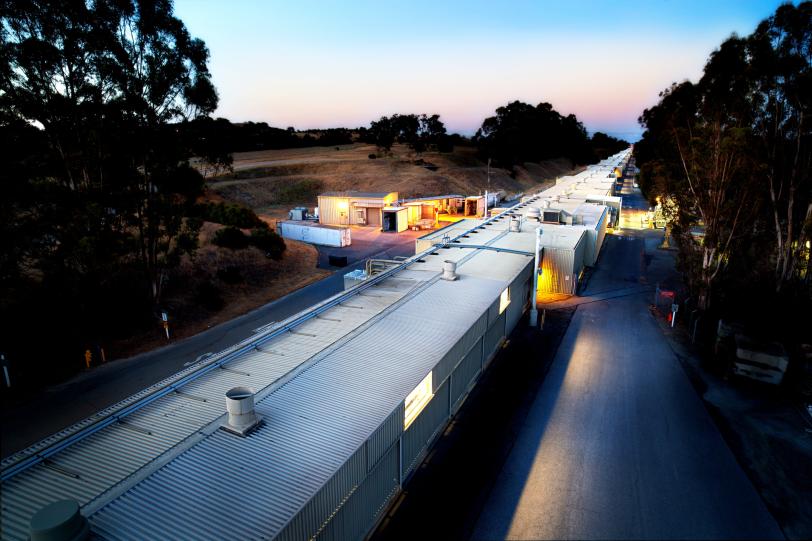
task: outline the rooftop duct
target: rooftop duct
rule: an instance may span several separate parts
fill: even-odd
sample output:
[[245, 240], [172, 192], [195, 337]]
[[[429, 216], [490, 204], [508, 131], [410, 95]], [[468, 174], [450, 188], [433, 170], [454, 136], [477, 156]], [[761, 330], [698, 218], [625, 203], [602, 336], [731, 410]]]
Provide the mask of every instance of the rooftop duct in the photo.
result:
[[81, 541], [87, 539], [89, 534], [89, 525], [87, 519], [80, 514], [79, 504], [74, 500], [66, 499], [53, 502], [42, 508], [34, 514], [30, 521], [30, 528], [29, 532], [31, 541]]
[[261, 417], [255, 413], [254, 406], [254, 398], [255, 392], [252, 388], [241, 386], [230, 389], [226, 394], [226, 407], [228, 414], [227, 422], [220, 427], [225, 430], [241, 436], [245, 436], [253, 429], [259, 425], [261, 421]]
[[453, 281], [458, 279], [459, 277], [456, 273], [456, 262], [448, 260], [443, 261], [443, 273], [441, 277], [444, 280]]
[[510, 232], [520, 232], [521, 230], [521, 221], [517, 218], [512, 218], [510, 221], [509, 228]]

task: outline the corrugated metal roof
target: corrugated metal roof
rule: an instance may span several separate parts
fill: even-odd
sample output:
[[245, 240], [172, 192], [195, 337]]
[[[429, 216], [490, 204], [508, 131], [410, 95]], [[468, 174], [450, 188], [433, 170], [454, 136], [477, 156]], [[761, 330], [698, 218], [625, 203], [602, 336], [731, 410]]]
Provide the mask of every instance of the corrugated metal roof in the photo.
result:
[[90, 517], [93, 529], [109, 539], [136, 539], [192, 536], [243, 539], [275, 536], [287, 521], [365, 441], [442, 358], [448, 346], [460, 338], [485, 311], [506, 286], [505, 281], [468, 277], [462, 282], [437, 281], [392, 312], [257, 403], [257, 412], [266, 419], [263, 425], [244, 439], [218, 430]]
[[445, 199], [464, 198], [465, 196], [458, 194], [448, 194], [444, 195], [440, 195], [420, 197], [410, 198], [401, 200], [404, 202], [414, 202], [431, 201]]
[[[91, 516], [94, 532], [108, 538], [164, 538], [169, 530], [191, 537], [260, 537], [275, 533], [390, 414], [451, 345], [488, 308], [527, 262], [526, 256], [471, 249], [455, 249], [450, 245], [383, 276], [358, 287], [345, 297], [338, 295], [166, 380], [3, 461], [2, 508], [2, 538], [26, 539], [28, 521], [35, 511], [55, 499], [75, 498]], [[224, 416], [223, 393], [237, 384], [257, 388], [258, 412], [266, 417], [265, 424], [245, 440], [216, 430]], [[465, 220], [434, 235], [455, 237], [474, 227], [478, 227], [458, 243], [526, 250], [532, 249], [532, 232], [508, 233], [508, 219], [494, 219], [483, 226], [481, 220]], [[457, 261], [462, 279], [454, 282], [437, 281], [443, 260]], [[350, 192], [354, 197], [383, 197], [392, 193]]]

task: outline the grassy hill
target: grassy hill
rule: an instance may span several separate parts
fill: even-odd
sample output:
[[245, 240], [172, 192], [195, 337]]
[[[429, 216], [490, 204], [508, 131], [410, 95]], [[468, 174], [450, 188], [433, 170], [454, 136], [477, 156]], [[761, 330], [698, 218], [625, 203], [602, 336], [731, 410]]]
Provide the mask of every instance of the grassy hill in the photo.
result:
[[[451, 153], [425, 152], [418, 156], [405, 146], [396, 145], [388, 155], [380, 157], [374, 145], [354, 144], [340, 147], [322, 147], [235, 153], [232, 173], [210, 178], [208, 184], [210, 198], [241, 203], [270, 218], [277, 219], [284, 217], [292, 206], [315, 207], [318, 192], [339, 190], [397, 191], [404, 197], [457, 193], [465, 195], [477, 194], [487, 188], [487, 165], [477, 158], [475, 149], [471, 147], [458, 147]], [[557, 159], [538, 164], [529, 164], [515, 168], [513, 174], [505, 169], [491, 168], [491, 190], [501, 189], [510, 194], [525, 192], [572, 170], [572, 164], [567, 159]]]

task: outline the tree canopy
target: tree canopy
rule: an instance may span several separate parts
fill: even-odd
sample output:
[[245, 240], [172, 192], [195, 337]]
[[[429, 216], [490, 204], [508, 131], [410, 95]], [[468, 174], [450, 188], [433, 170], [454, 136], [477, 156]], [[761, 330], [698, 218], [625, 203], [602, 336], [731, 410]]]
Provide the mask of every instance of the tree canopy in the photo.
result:
[[[662, 93], [658, 104], [646, 110], [639, 120], [646, 130], [634, 153], [641, 170], [641, 186], [652, 200], [656, 197], [669, 201], [675, 235], [680, 247], [680, 262], [700, 306], [709, 307], [723, 276], [742, 287], [769, 282], [775, 292], [804, 289], [808, 298], [808, 242], [812, 235], [812, 196], [809, 176], [812, 158], [809, 121], [812, 105], [812, 3], [806, 1], [796, 6], [784, 4], [749, 36], [729, 38], [710, 56], [700, 81], [676, 83]], [[700, 242], [692, 233], [699, 226], [704, 234]]]
[[361, 140], [370, 144], [374, 144], [384, 151], [389, 151], [394, 143], [406, 144], [418, 154], [428, 150], [450, 152], [453, 147], [452, 138], [448, 135], [445, 127], [439, 115], [394, 114], [390, 117], [383, 116], [379, 120], [371, 122], [370, 127], [361, 132]]
[[[3, 324], [24, 342], [26, 319], [31, 318], [65, 335], [65, 345], [73, 344], [91, 328], [101, 333], [131, 326], [121, 323], [145, 318], [160, 302], [170, 272], [182, 255], [195, 250], [200, 220], [186, 218], [203, 188], [203, 179], [189, 161], [200, 142], [192, 139], [184, 126], [213, 112], [219, 100], [207, 67], [209, 53], [203, 41], [192, 37], [174, 14], [170, 0], [65, 1], [61, 2], [22, 0], [2, 5], [0, 25], [0, 132], [3, 136], [4, 194], [0, 208], [3, 220], [2, 301]], [[227, 162], [228, 156], [211, 152], [207, 159]]]
[[527, 162], [538, 162], [543, 160], [564, 157], [575, 163], [592, 163], [624, 148], [628, 147], [628, 143], [599, 132], [597, 140], [590, 140], [582, 123], [572, 114], [564, 116], [557, 112], [550, 103], [543, 102], [535, 106], [518, 101], [514, 101], [504, 106], [497, 108], [495, 116], [486, 118], [474, 137], [483, 158], [493, 160], [495, 164], [505, 167], [512, 167]]

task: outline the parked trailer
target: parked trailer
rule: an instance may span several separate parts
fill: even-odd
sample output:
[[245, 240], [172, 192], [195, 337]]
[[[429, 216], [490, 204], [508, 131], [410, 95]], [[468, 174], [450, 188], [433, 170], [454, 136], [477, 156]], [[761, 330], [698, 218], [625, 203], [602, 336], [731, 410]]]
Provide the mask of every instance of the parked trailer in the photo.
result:
[[277, 223], [277, 231], [284, 238], [320, 245], [338, 247], [342, 247], [351, 245], [351, 230], [347, 227], [332, 226], [315, 223], [299, 221], [283, 221]]

